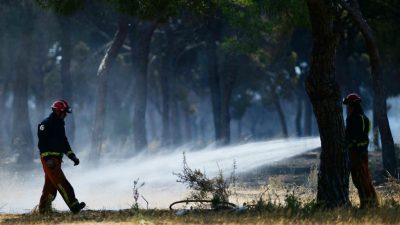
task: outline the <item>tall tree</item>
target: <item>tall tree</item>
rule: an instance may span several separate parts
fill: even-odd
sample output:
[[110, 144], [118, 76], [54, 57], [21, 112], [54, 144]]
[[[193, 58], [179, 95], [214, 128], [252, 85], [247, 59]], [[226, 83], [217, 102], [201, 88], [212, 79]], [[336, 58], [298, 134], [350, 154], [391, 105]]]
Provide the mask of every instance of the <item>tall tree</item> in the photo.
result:
[[387, 114], [387, 110], [386, 97], [383, 84], [382, 77], [381, 59], [377, 43], [376, 42], [374, 34], [371, 28], [365, 19], [364, 19], [357, 0], [352, 0], [348, 1], [341, 0], [341, 4], [349, 13], [355, 24], [356, 24], [364, 38], [369, 58], [370, 65], [373, 84], [374, 96], [373, 100], [374, 102], [373, 106], [379, 129], [381, 139], [383, 164], [385, 170], [393, 176], [397, 178], [397, 171], [394, 142], [388, 119]]
[[170, 81], [173, 70], [174, 64], [174, 60], [175, 58], [173, 54], [173, 31], [170, 24], [167, 24], [165, 30], [165, 45], [164, 47], [165, 51], [162, 58], [162, 70], [160, 76], [160, 82], [162, 101], [161, 111], [162, 113], [162, 130], [161, 141], [163, 146], [169, 146], [172, 144], [171, 139], [171, 128], [170, 130], [171, 123], [170, 119], [171, 109], [171, 92]]
[[33, 5], [28, 1], [24, 1], [16, 3], [18, 15], [21, 20], [20, 24], [18, 24], [19, 34], [17, 34], [18, 48], [16, 49], [15, 66], [15, 77], [13, 83], [13, 88], [14, 98], [12, 106], [13, 108], [13, 115], [12, 122], [13, 126], [12, 135], [12, 148], [19, 154], [17, 159], [18, 163], [28, 165], [32, 164], [34, 156], [32, 131], [31, 131], [29, 111], [28, 108], [28, 84], [29, 80], [28, 77], [31, 72], [30, 58], [33, 57], [31, 50], [32, 42], [33, 25], [32, 20], [34, 18]]
[[335, 80], [335, 55], [339, 39], [339, 35], [335, 31], [335, 17], [336, 9], [331, 1], [321, 0], [307, 0], [312, 29], [313, 41], [313, 47], [310, 72], [306, 79], [306, 89], [313, 106], [313, 109], [317, 119], [321, 142], [320, 169], [319, 167], [317, 201], [328, 207], [335, 207], [349, 203], [349, 177], [348, 158], [347, 151], [345, 147], [344, 128], [344, 124], [342, 112], [341, 97], [338, 85]]
[[227, 142], [226, 137], [223, 137], [221, 128], [223, 122], [221, 121], [222, 109], [222, 96], [221, 79], [219, 73], [219, 68], [218, 57], [217, 50], [218, 52], [218, 47], [217, 43], [221, 40], [221, 31], [222, 25], [218, 18], [214, 18], [213, 16], [208, 19], [207, 24], [207, 28], [206, 47], [208, 74], [208, 79], [210, 91], [211, 103], [212, 101], [213, 118], [215, 134], [215, 140], [220, 144], [226, 144]]
[[134, 91], [134, 105], [133, 128], [134, 142], [136, 151], [140, 151], [147, 147], [147, 134], [146, 123], [147, 95], [147, 71], [149, 60], [149, 55], [151, 39], [154, 31], [157, 25], [155, 22], [138, 22], [129, 33], [129, 37], [131, 49], [132, 62], [134, 71], [135, 82]]
[[107, 84], [108, 74], [126, 38], [128, 31], [128, 20], [126, 16], [120, 15], [118, 23], [118, 27], [111, 44], [107, 50], [99, 66], [97, 73], [96, 108], [94, 125], [92, 133], [92, 150], [94, 155], [97, 156], [101, 155], [103, 141], [104, 127], [105, 124], [106, 108]]

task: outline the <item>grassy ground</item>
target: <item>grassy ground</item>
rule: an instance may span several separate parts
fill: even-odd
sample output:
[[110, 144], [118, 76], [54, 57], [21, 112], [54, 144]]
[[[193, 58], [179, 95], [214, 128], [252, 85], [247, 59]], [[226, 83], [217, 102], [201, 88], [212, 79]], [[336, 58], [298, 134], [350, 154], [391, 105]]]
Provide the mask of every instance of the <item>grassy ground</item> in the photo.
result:
[[117, 211], [86, 211], [77, 215], [73, 215], [69, 213], [56, 213], [49, 216], [41, 216], [37, 214], [9, 215], [1, 215], [1, 224], [375, 224], [400, 224], [400, 208], [384, 208], [365, 210], [353, 209], [340, 209], [332, 211], [318, 211], [311, 214], [300, 213], [294, 214], [286, 210], [280, 210], [272, 212], [262, 211], [264, 212], [251, 211], [239, 213], [240, 212], [213, 212], [209, 211], [197, 212], [192, 212], [182, 216], [177, 216], [172, 212], [165, 210], [149, 210], [134, 212], [129, 210]]

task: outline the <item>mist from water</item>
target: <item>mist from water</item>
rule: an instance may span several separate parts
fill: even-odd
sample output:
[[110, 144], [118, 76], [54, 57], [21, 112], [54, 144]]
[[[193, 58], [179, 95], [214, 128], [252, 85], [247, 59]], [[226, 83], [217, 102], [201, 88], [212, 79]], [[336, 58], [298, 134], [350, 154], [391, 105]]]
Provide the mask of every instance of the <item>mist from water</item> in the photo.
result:
[[[183, 152], [185, 152], [188, 164], [192, 169], [200, 169], [210, 176], [215, 176], [220, 169], [228, 176], [233, 168], [233, 162], [236, 161], [237, 168], [236, 172], [241, 173], [255, 169], [261, 166], [273, 163], [282, 159], [300, 154], [320, 146], [320, 137], [304, 138], [283, 139], [250, 143], [234, 146], [219, 148], [210, 147], [202, 150], [194, 151], [189, 151], [188, 148], [183, 147], [167, 153], [158, 153], [150, 155], [141, 155], [123, 160], [104, 162], [96, 169], [90, 166], [90, 160], [82, 158], [80, 166], [74, 167], [68, 158], [64, 158], [63, 170], [75, 190], [77, 198], [81, 201], [85, 201], [89, 209], [122, 209], [129, 208], [133, 202], [133, 197], [132, 193], [133, 181], [137, 178], [146, 183], [139, 191], [149, 203], [149, 208], [166, 208], [174, 201], [184, 199], [188, 192], [184, 184], [175, 182], [177, 178], [173, 173], [181, 172], [183, 167]], [[0, 184], [0, 212], [13, 213], [29, 212], [38, 204], [44, 180], [44, 173], [39, 169], [28, 174], [22, 175], [17, 172], [8, 174], [2, 174]], [[59, 210], [68, 209], [59, 194], [52, 206]], [[146, 207], [145, 201], [141, 198], [139, 202], [141, 207]], [[37, 167], [41, 169], [41, 165], [37, 163]]]

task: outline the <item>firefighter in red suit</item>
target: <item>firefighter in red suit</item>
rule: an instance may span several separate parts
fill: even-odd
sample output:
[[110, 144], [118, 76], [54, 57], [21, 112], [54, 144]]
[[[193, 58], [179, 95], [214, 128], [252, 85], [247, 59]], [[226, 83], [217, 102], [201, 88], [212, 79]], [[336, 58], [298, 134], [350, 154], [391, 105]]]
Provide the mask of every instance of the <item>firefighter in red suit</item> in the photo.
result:
[[349, 151], [350, 161], [350, 165], [352, 179], [355, 186], [357, 188], [360, 200], [360, 208], [371, 207], [378, 207], [378, 198], [375, 189], [372, 184], [372, 181], [368, 166], [368, 149], [369, 139], [368, 134], [370, 130], [370, 121], [365, 115], [361, 106], [361, 97], [355, 93], [351, 93], [345, 98], [343, 102], [347, 107], [347, 111], [348, 115], [346, 121], [346, 139]]
[[45, 176], [45, 181], [39, 205], [39, 212], [42, 213], [51, 212], [51, 204], [57, 195], [57, 191], [59, 192], [71, 211], [76, 214], [85, 207], [85, 203], [77, 201], [73, 188], [66, 178], [61, 168], [61, 166], [63, 155], [65, 155], [74, 162], [74, 166], [79, 165], [79, 160], [74, 153], [71, 148], [65, 133], [65, 124], [64, 120], [68, 113], [71, 113], [71, 109], [66, 101], [61, 99], [54, 102], [51, 107], [52, 109], [52, 113], [38, 125], [38, 147], [40, 151], [40, 156]]

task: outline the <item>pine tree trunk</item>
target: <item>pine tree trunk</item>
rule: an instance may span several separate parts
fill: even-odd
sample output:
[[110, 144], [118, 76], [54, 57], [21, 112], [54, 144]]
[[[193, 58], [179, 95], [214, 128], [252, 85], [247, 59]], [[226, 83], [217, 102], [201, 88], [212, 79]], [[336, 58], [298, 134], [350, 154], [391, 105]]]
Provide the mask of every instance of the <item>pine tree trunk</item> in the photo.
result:
[[137, 25], [138, 26], [131, 31], [129, 36], [131, 49], [132, 61], [134, 72], [135, 81], [134, 92], [134, 104], [133, 127], [134, 143], [136, 151], [140, 151], [147, 147], [148, 142], [147, 141], [146, 116], [147, 102], [147, 71], [149, 60], [149, 55], [151, 39], [154, 31], [156, 27], [156, 23], [152, 22], [142, 22]]
[[280, 103], [280, 101], [277, 97], [276, 100], [274, 103], [276, 110], [277, 110], [280, 121], [283, 134], [283, 135], [286, 139], [288, 136], [288, 132], [287, 125], [284, 113]]
[[310, 72], [306, 79], [306, 89], [313, 106], [313, 109], [317, 119], [321, 142], [320, 169], [319, 167], [317, 202], [324, 204], [327, 207], [335, 207], [347, 204], [349, 203], [349, 179], [348, 156], [347, 151], [345, 148], [344, 125], [342, 112], [341, 97], [338, 85], [335, 80], [335, 57], [339, 36], [334, 33], [334, 9], [328, 1], [322, 0], [307, 0], [312, 28], [313, 40], [313, 46]]
[[107, 80], [110, 69], [118, 54], [118, 53], [122, 46], [127, 35], [128, 30], [128, 26], [127, 17], [121, 16], [118, 23], [118, 29], [114, 37], [111, 45], [107, 51], [100, 64], [97, 73], [96, 107], [95, 116], [94, 127], [92, 133], [92, 150], [96, 159], [100, 156], [102, 149], [102, 144], [104, 131], [104, 127], [106, 115], [106, 107], [107, 85]]
[[297, 97], [297, 109], [295, 119], [296, 133], [297, 137], [301, 137], [302, 135], [302, 126], [301, 122], [303, 109], [303, 101], [301, 96], [299, 94]]
[[226, 74], [222, 77], [223, 81], [222, 101], [221, 110], [221, 131], [220, 129], [221, 135], [221, 139], [220, 143], [223, 145], [227, 145], [230, 144], [231, 139], [230, 124], [231, 119], [230, 112], [230, 106], [232, 94], [236, 78], [236, 77], [233, 71], [232, 73]]
[[[73, 98], [72, 94], [73, 92], [71, 74], [70, 69], [72, 48], [71, 41], [71, 32], [69, 28], [71, 25], [69, 17], [58, 16], [58, 19], [61, 30], [60, 42], [62, 59], [61, 62], [61, 75], [62, 89], [61, 98], [66, 99], [72, 108], [73, 102]], [[71, 113], [66, 120], [66, 130], [69, 141], [73, 142], [75, 134], [75, 126], [74, 115], [75, 114]]]
[[170, 119], [171, 119], [170, 113], [171, 109], [170, 102], [171, 102], [170, 87], [170, 80], [171, 74], [173, 70], [173, 66], [171, 49], [173, 46], [168, 43], [172, 43], [170, 31], [166, 31], [166, 42], [167, 44], [166, 49], [166, 53], [162, 59], [162, 69], [160, 74], [161, 78], [160, 81], [162, 100], [162, 138], [161, 142], [163, 146], [167, 146], [167, 147], [171, 146], [171, 129], [170, 125], [171, 123]]
[[362, 33], [366, 46], [369, 57], [369, 61], [371, 69], [372, 80], [374, 93], [373, 100], [373, 105], [377, 120], [381, 137], [383, 166], [385, 170], [393, 176], [397, 178], [397, 169], [395, 153], [395, 146], [387, 115], [387, 108], [386, 97], [383, 85], [381, 62], [379, 50], [372, 30], [366, 20], [364, 19], [358, 4], [358, 0], [352, 0], [350, 5], [343, 1], [342, 0], [342, 5], [349, 13], [352, 19]]
[[221, 134], [222, 124], [221, 118], [222, 112], [222, 95], [221, 80], [219, 74], [218, 61], [217, 50], [218, 52], [218, 47], [216, 43], [220, 37], [220, 26], [214, 19], [210, 19], [208, 26], [208, 34], [206, 40], [207, 69], [208, 75], [208, 82], [211, 94], [211, 99], [213, 114], [213, 118], [215, 134], [215, 139], [217, 144], [221, 144], [222, 138]]
[[14, 97], [12, 106], [13, 110], [12, 127], [12, 150], [18, 154], [17, 161], [19, 165], [24, 165], [28, 166], [33, 164], [34, 154], [34, 150], [33, 139], [30, 122], [30, 118], [28, 106], [28, 77], [31, 72], [30, 62], [32, 41], [32, 25], [27, 25], [30, 27], [25, 30], [25, 35], [21, 35], [19, 38], [21, 44], [17, 50], [17, 55], [15, 65], [15, 76], [13, 84], [13, 89]]

